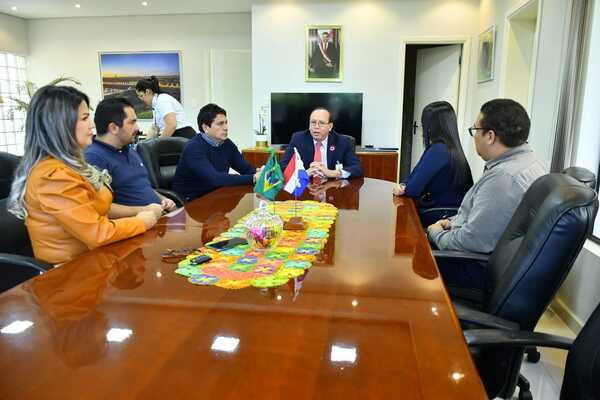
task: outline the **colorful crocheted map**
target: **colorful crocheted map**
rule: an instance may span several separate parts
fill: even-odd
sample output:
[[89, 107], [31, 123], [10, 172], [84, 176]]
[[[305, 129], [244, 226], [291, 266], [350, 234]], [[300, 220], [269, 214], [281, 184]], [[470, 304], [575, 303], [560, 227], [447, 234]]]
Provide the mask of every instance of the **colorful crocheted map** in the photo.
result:
[[[282, 202], [271, 202], [268, 209], [285, 221], [294, 216], [302, 216], [307, 225], [306, 230], [298, 231], [285, 230], [275, 246], [267, 250], [256, 250], [247, 245], [242, 245], [220, 252], [204, 247], [193, 253], [180, 262], [175, 272], [180, 275], [187, 277], [190, 283], [198, 285], [212, 285], [228, 289], [240, 289], [252, 286], [262, 288], [281, 286], [287, 283], [289, 279], [305, 274], [327, 243], [330, 228], [337, 216], [337, 208], [331, 204], [312, 201], [298, 201], [291, 200]], [[235, 237], [245, 237], [245, 222], [258, 210], [254, 210], [239, 220], [232, 228], [213, 239], [212, 243]], [[213, 259], [203, 264], [194, 264], [194, 259], [202, 255], [208, 255]]]

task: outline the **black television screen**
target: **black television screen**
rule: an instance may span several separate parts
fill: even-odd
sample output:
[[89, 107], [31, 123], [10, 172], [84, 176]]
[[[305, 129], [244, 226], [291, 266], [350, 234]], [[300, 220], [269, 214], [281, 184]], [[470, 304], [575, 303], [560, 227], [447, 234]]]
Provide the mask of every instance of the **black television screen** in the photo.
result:
[[271, 144], [288, 144], [294, 132], [309, 129], [309, 117], [312, 110], [319, 106], [325, 107], [331, 111], [335, 132], [352, 136], [356, 139], [356, 145], [361, 145], [362, 127], [362, 115], [363, 93], [271, 93]]

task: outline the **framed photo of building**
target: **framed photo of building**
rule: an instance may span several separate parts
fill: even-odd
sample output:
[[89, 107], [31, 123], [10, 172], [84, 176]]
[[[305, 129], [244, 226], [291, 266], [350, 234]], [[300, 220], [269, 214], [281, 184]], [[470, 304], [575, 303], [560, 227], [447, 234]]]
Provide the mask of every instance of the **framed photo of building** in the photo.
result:
[[495, 26], [492, 26], [479, 35], [478, 48], [478, 83], [494, 80], [494, 75], [495, 35], [496, 31]]
[[341, 82], [343, 71], [343, 55], [342, 26], [338, 25], [315, 25], [306, 27], [305, 71], [305, 81]]
[[181, 59], [179, 51], [167, 51], [163, 52], [99, 52], [102, 97], [107, 98], [119, 96], [127, 98], [134, 106], [138, 119], [147, 120], [152, 120], [152, 109], [137, 98], [135, 87], [137, 82], [142, 79], [147, 79], [153, 75], [158, 78], [161, 90], [169, 94], [181, 102], [182, 95], [181, 74]]

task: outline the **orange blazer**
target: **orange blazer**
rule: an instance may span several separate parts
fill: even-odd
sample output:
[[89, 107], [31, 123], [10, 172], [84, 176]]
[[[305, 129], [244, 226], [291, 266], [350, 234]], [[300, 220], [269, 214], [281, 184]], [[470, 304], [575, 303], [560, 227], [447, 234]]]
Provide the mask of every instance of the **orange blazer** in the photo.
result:
[[28, 215], [25, 221], [30, 237], [35, 257], [53, 264], [64, 263], [91, 249], [140, 234], [146, 230], [142, 219], [135, 217], [109, 219], [107, 215], [112, 201], [112, 193], [107, 187], [103, 187], [98, 191], [80, 174], [60, 161], [50, 157], [46, 157], [34, 166], [28, 179], [25, 197], [25, 203]]

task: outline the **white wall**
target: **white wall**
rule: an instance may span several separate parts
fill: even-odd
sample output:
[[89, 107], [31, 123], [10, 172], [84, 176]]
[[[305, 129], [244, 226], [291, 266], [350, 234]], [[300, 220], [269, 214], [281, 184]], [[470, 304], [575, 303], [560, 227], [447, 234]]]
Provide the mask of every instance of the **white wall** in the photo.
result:
[[4, 51], [23, 56], [28, 54], [27, 25], [27, 21], [23, 19], [0, 13], [0, 51]]
[[[536, 77], [533, 87], [533, 94], [532, 103], [530, 107], [531, 127], [529, 142], [536, 154], [549, 168], [551, 159], [557, 115], [559, 87], [561, 68], [563, 61], [563, 38], [565, 34], [565, 25], [564, 20], [568, 3], [563, 0], [543, 0], [539, 22], [538, 51], [535, 73]], [[474, 119], [483, 103], [494, 98], [505, 96], [502, 82], [504, 54], [506, 50], [505, 30], [506, 26], [506, 17], [528, 2], [527, 0], [481, 0], [480, 13], [479, 32], [483, 31], [492, 25], [496, 25], [495, 79], [491, 81], [474, 85], [471, 98], [471, 110]], [[483, 170], [484, 162], [476, 154], [471, 140], [465, 146], [466, 153], [475, 179], [479, 178]], [[477, 54], [477, 48], [473, 47], [474, 58]], [[473, 46], [477, 45], [478, 41], [474, 40]], [[512, 79], [509, 75], [505, 79]], [[472, 82], [477, 81], [474, 77]]]
[[[417, 1], [376, 2], [345, 2], [289, 4], [268, 4], [254, 5], [252, 9], [253, 106], [255, 116], [262, 105], [270, 105], [270, 92], [363, 92], [363, 124], [362, 143], [386, 147], [400, 147], [404, 60], [400, 41], [411, 38], [424, 37], [472, 36], [477, 32], [479, 15], [479, 0], [421, 0]], [[304, 82], [305, 25], [334, 24], [343, 26], [343, 46], [344, 60], [343, 83]]]
[[[82, 82], [82, 90], [90, 96], [92, 106], [101, 99], [101, 84], [98, 52], [111, 51], [150, 51], [181, 50], [182, 100], [188, 119], [196, 128], [196, 117], [200, 107], [209, 101], [209, 49], [251, 49], [251, 36], [250, 15], [246, 13], [237, 14], [218, 14], [85, 18], [51, 19], [29, 20], [29, 48], [28, 71], [29, 79], [39, 85], [43, 85], [59, 75], [74, 76]], [[228, 104], [221, 104], [226, 110]]]

